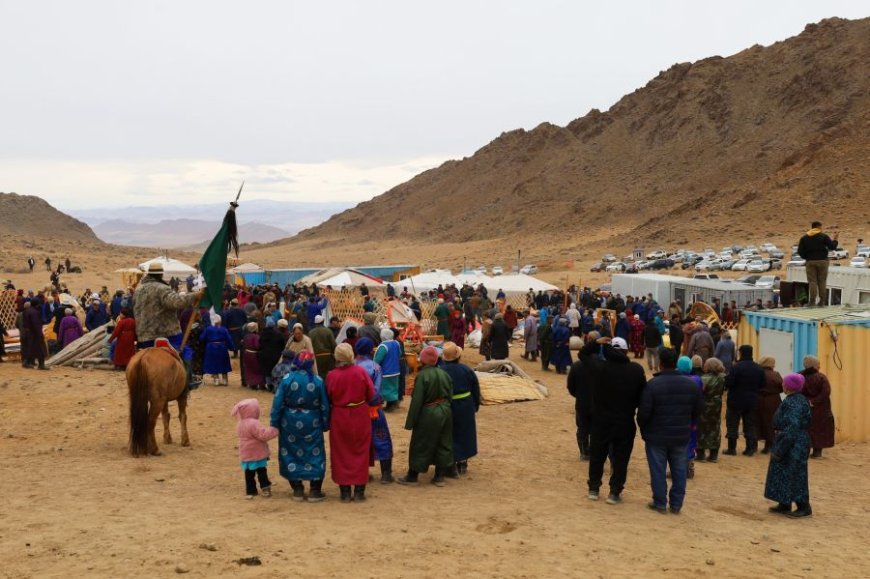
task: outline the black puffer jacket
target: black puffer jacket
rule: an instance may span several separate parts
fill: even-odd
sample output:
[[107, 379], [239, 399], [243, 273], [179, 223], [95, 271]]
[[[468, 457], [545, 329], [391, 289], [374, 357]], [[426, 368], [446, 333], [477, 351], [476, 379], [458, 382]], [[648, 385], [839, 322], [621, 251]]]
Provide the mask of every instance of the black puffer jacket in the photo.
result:
[[819, 232], [811, 235], [812, 232], [818, 230], [812, 230], [800, 238], [798, 246], [798, 254], [805, 260], [826, 260], [828, 257], [828, 252], [838, 248], [838, 242], [831, 239], [827, 234]]
[[733, 364], [731, 372], [726, 377], [726, 387], [728, 391], [727, 407], [742, 410], [753, 410], [757, 407], [759, 395], [766, 382], [764, 369], [751, 359], [742, 359]]
[[588, 370], [588, 374], [591, 378], [590, 409], [592, 430], [616, 428], [634, 428], [635, 415], [646, 383], [645, 372], [640, 365], [631, 361], [623, 352], [608, 345], [600, 345], [592, 341], [580, 351], [582, 363]]
[[637, 418], [643, 438], [647, 444], [658, 446], [680, 446], [689, 443], [692, 423], [698, 420], [703, 407], [703, 393], [692, 379], [674, 370], [667, 370], [656, 374], [654, 378], [648, 382], [642, 396]]

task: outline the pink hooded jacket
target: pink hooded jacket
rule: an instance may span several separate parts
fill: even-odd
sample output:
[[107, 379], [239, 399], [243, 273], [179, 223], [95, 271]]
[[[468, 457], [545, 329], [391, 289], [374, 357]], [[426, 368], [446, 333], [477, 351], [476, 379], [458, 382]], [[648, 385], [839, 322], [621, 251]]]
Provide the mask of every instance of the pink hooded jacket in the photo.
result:
[[239, 422], [237, 428], [237, 433], [239, 437], [239, 450], [240, 460], [244, 462], [253, 462], [265, 459], [270, 456], [270, 450], [267, 441], [277, 437], [279, 432], [276, 428], [263, 426], [259, 421], [260, 411], [258, 399], [250, 398], [238, 402], [231, 411], [231, 416], [239, 416]]

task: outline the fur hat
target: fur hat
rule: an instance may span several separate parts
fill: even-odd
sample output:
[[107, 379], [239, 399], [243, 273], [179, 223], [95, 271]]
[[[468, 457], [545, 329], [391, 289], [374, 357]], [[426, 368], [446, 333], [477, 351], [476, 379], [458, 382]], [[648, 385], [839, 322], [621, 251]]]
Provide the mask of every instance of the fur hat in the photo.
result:
[[449, 341], [444, 344], [443, 349], [442, 356], [445, 361], [450, 362], [457, 360], [462, 356], [463, 349], [453, 342]]

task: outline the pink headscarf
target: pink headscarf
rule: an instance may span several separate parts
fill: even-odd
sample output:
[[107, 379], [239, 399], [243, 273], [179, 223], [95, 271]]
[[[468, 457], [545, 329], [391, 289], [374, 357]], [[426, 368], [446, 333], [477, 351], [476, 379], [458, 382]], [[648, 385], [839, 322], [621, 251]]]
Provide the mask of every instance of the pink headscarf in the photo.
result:
[[804, 386], [805, 378], [803, 375], [796, 373], [790, 373], [783, 378], [783, 387], [786, 392], [800, 392]]
[[434, 346], [428, 346], [420, 352], [420, 360], [424, 365], [429, 366], [433, 366], [437, 364], [439, 356], [438, 351]]

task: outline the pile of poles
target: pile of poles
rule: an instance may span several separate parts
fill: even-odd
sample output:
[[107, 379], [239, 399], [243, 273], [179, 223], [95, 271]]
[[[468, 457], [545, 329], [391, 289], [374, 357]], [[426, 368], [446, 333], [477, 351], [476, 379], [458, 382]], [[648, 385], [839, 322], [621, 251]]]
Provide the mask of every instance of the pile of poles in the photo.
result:
[[68, 366], [82, 368], [86, 367], [108, 369], [112, 369], [113, 365], [107, 354], [109, 337], [107, 330], [113, 322], [109, 322], [85, 334], [80, 338], [71, 343], [58, 353], [46, 361], [47, 366]]

